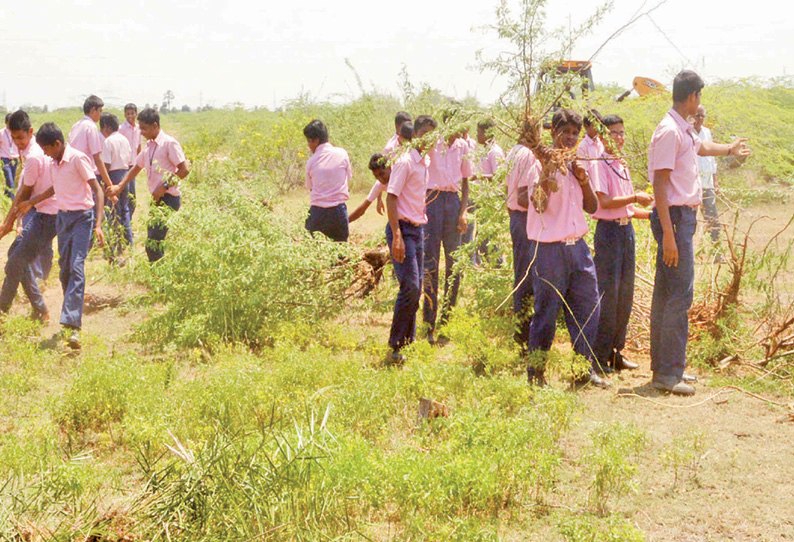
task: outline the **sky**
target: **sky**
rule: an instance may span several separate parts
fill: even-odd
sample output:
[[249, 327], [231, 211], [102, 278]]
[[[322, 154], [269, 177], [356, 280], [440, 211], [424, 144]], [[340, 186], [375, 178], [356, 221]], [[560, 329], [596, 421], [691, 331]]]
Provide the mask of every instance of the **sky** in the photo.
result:
[[[438, 0], [404, 0], [379, 3], [361, 0], [252, 1], [248, 0], [129, 0], [123, 3], [95, 0], [37, 0], [33, 2], [8, 1], [0, 3], [0, 104], [9, 108], [27, 104], [59, 107], [78, 105], [92, 92], [111, 105], [160, 103], [166, 90], [173, 91], [175, 106], [208, 104], [217, 107], [236, 102], [252, 106], [278, 107], [306, 92], [316, 100], [347, 100], [361, 95], [353, 73], [344, 62], [349, 59], [367, 88], [400, 96], [399, 75], [404, 65], [414, 86], [426, 83], [457, 99], [471, 94], [485, 104], [494, 101], [504, 89], [504, 81], [477, 69], [476, 50], [500, 51], [500, 43], [481, 27], [494, 22], [497, 0], [462, 1]], [[707, 80], [755, 76], [773, 77], [794, 73], [794, 33], [791, 28], [794, 4], [769, 0], [749, 2], [702, 0], [668, 0], [605, 45], [594, 61], [593, 74], [596, 83], [618, 83], [628, 89], [637, 74], [670, 84], [674, 74], [683, 67], [693, 68]], [[641, 0], [615, 0], [611, 11], [596, 29], [578, 42], [572, 56], [586, 60], [644, 4]], [[580, 0], [550, 1], [547, 7], [547, 24], [550, 28], [576, 26], [593, 12], [596, 2]], [[643, 12], [661, 0], [647, 0]]]

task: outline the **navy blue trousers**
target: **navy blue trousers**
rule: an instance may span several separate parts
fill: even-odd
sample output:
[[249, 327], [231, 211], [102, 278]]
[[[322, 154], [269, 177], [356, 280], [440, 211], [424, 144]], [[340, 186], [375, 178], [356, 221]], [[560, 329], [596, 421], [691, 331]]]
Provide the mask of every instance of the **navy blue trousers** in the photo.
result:
[[52, 241], [56, 234], [56, 216], [39, 213], [33, 208], [26, 216], [31, 217], [27, 222], [21, 235], [17, 237], [10, 247], [5, 268], [6, 275], [0, 293], [0, 311], [6, 312], [10, 309], [20, 283], [34, 310], [41, 315], [48, 312], [46, 305], [37, 283], [32, 264], [45, 250], [47, 246], [52, 253]]
[[325, 235], [332, 240], [338, 242], [347, 242], [349, 235], [349, 226], [347, 206], [343, 203], [333, 207], [326, 208], [315, 206], [310, 206], [309, 213], [305, 223], [305, 227], [310, 233], [319, 232]]
[[531, 267], [532, 285], [534, 297], [534, 313], [530, 326], [527, 352], [539, 350], [548, 351], [552, 345], [556, 330], [556, 321], [559, 311], [563, 308], [566, 323], [572, 342], [574, 351], [592, 362], [594, 358], [592, 347], [596, 335], [599, 318], [598, 290], [595, 267], [589, 248], [582, 238], [570, 246], [564, 242], [542, 243], [530, 240], [529, 245], [530, 254], [537, 254]]
[[2, 158], [2, 167], [5, 180], [5, 193], [10, 199], [14, 199], [15, 189], [15, 181], [16, 171], [18, 164], [18, 159], [14, 159]]
[[627, 329], [633, 304], [635, 273], [635, 234], [632, 222], [622, 226], [616, 222], [598, 219], [594, 239], [595, 253], [594, 257], [600, 297], [600, 317], [594, 347], [596, 358], [603, 368], [609, 365], [616, 352], [621, 352], [625, 345]]
[[[155, 217], [151, 219], [147, 229], [147, 242], [145, 248], [149, 262], [154, 262], [162, 258], [164, 254], [164, 241], [168, 232], [166, 217]], [[153, 202], [153, 205], [159, 207], [166, 206], [173, 211], [178, 211], [181, 206], [181, 197], [168, 194], [164, 194], [159, 201]]]
[[[132, 232], [130, 220], [129, 201], [129, 185], [127, 185], [118, 196], [118, 200], [114, 205], [108, 200], [105, 201], [106, 205], [107, 227], [109, 246], [112, 254], [116, 256], [121, 254], [126, 245], [132, 245]], [[118, 185], [124, 177], [128, 170], [115, 170], [108, 172], [113, 185]]]
[[527, 219], [527, 211], [510, 210], [510, 233], [512, 241], [513, 251], [514, 290], [513, 297], [513, 309], [516, 316], [516, 330], [515, 339], [522, 346], [526, 345], [529, 338], [529, 330], [532, 317], [531, 313], [532, 279], [528, 272], [534, 254], [530, 252], [530, 243], [527, 237], [526, 225]]
[[[30, 263], [34, 276], [38, 280], [45, 280], [49, 277], [52, 267], [53, 258], [54, 254], [52, 246], [52, 240], [55, 236], [54, 229], [50, 241], [41, 245], [41, 251], [37, 257]], [[36, 214], [35, 208], [29, 211], [22, 219], [23, 228], [26, 228]], [[55, 217], [57, 215], [50, 215]]]
[[94, 210], [85, 210], [83, 211], [59, 211], [56, 220], [56, 226], [58, 242], [60, 273], [60, 279], [64, 295], [60, 323], [64, 325], [80, 329], [81, 324], [85, 290], [85, 278], [84, 265], [89, 251], [94, 224]]
[[454, 259], [452, 255], [461, 245], [461, 235], [457, 229], [461, 205], [460, 197], [457, 192], [445, 192], [433, 190], [427, 192], [426, 199], [427, 204], [426, 211], [428, 221], [424, 229], [423, 321], [429, 325], [430, 332], [435, 330], [438, 312], [439, 268], [441, 247], [443, 243], [445, 258], [445, 279], [444, 296], [439, 325], [443, 326], [447, 322], [450, 310], [456, 304], [461, 278], [459, 273], [453, 274]]
[[650, 350], [652, 371], [656, 374], [681, 378], [686, 365], [686, 349], [688, 338], [688, 311], [692, 305], [694, 286], [694, 258], [693, 239], [696, 229], [696, 209], [684, 206], [671, 206], [669, 210], [678, 252], [679, 262], [677, 267], [665, 266], [663, 259], [663, 235], [661, 222], [655, 208], [651, 215], [651, 228], [657, 243], [656, 271], [651, 310], [651, 341]]
[[[423, 270], [423, 250], [424, 245], [423, 232], [423, 226], [417, 226], [401, 220], [399, 226], [405, 246], [405, 258], [403, 262], [399, 263], [392, 259], [393, 266], [399, 285], [399, 290], [395, 304], [389, 340], [389, 344], [392, 349], [398, 350], [414, 341], [416, 330], [416, 319], [420, 301]], [[390, 224], [386, 226], [386, 240], [391, 251], [393, 241], [393, 234]]]

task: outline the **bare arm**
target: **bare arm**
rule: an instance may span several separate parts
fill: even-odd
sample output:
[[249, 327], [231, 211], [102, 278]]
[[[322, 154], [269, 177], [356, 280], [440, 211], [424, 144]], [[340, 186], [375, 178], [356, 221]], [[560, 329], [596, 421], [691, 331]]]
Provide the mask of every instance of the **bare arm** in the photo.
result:
[[388, 193], [386, 203], [388, 220], [393, 234], [392, 251], [392, 257], [396, 262], [401, 263], [405, 260], [405, 246], [402, 238], [402, 234], [399, 225], [399, 216], [397, 208], [397, 195]]
[[137, 175], [143, 168], [139, 166], [135, 165], [128, 171], [118, 185], [112, 186], [108, 188], [108, 194], [111, 196], [118, 196], [122, 191]]
[[611, 196], [602, 192], [596, 192], [597, 199], [599, 204], [602, 209], [618, 209], [636, 203], [646, 206], [653, 202], [653, 197], [643, 192], [640, 192], [633, 195], [621, 196]]
[[732, 155], [740, 157], [745, 157], [750, 155], [750, 149], [745, 146], [746, 138], [737, 138], [732, 143], [728, 144], [715, 143], [710, 141], [702, 141], [697, 155], [704, 156], [725, 156]]
[[598, 208], [598, 200], [590, 182], [590, 180], [586, 170], [578, 160], [576, 160], [571, 163], [573, 173], [582, 190], [583, 196], [583, 210], [589, 214], [596, 212]]
[[[95, 177], [89, 180], [90, 187], [94, 190], [95, 198], [95, 230], [101, 230], [101, 226], [103, 218], [104, 202], [104, 193]], [[104, 243], [104, 234], [101, 238]]]
[[525, 208], [529, 208], [529, 192], [527, 186], [518, 186], [517, 201], [518, 205]]
[[105, 165], [101, 157], [101, 153], [97, 153], [93, 155], [94, 161], [98, 169], [103, 182], [105, 186], [108, 188], [113, 185], [109, 177], [108, 170]]
[[679, 258], [676, 242], [674, 236], [674, 231], [669, 211], [669, 203], [667, 195], [667, 188], [670, 181], [670, 169], [654, 170], [653, 179], [654, 194], [656, 199], [656, 207], [662, 227], [663, 235], [663, 260], [664, 264], [670, 267], [677, 267]]
[[368, 208], [371, 204], [371, 202], [365, 199], [349, 216], [348, 222], [353, 222], [363, 216]]

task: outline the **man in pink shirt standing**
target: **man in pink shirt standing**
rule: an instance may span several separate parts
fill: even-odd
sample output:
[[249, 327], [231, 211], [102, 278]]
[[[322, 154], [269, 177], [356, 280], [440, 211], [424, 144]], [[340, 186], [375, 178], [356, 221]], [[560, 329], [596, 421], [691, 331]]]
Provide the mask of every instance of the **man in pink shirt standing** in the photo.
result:
[[[468, 227], [467, 210], [469, 189], [468, 181], [472, 174], [472, 168], [469, 156], [469, 146], [460, 135], [453, 135], [447, 140], [440, 139], [428, 153], [430, 161], [428, 172], [427, 209], [428, 222], [425, 228], [424, 260], [423, 309], [423, 319], [428, 328], [428, 342], [435, 344], [434, 334], [437, 322], [440, 254], [442, 245], [445, 253], [445, 286], [444, 297], [438, 325], [443, 327], [448, 319], [450, 309], [455, 306], [461, 278], [459, 273], [453, 273], [454, 259], [452, 255], [461, 245], [462, 237]], [[440, 337], [441, 345], [447, 341], [446, 337]], [[451, 115], [447, 115], [444, 120], [447, 121]]]
[[304, 128], [303, 132], [312, 155], [306, 163], [306, 187], [310, 192], [311, 204], [305, 226], [310, 233], [318, 232], [322, 233], [334, 241], [343, 242], [348, 241], [349, 231], [348, 215], [346, 203], [349, 197], [348, 183], [352, 177], [352, 167], [346, 150], [329, 144], [328, 130], [322, 121], [314, 119]]
[[[146, 147], [138, 155], [133, 166], [118, 184], [111, 186], [108, 190], [109, 196], [119, 197], [141, 170], [146, 170], [147, 184], [153, 200], [154, 207], [161, 211], [177, 212], [181, 206], [181, 193], [178, 182], [189, 174], [189, 170], [184, 152], [178, 141], [161, 129], [159, 112], [151, 108], [145, 108], [140, 114], [138, 119], [142, 136], [147, 139]], [[149, 221], [147, 232], [146, 253], [151, 264], [164, 256], [164, 242], [168, 232], [167, 221], [163, 216], [152, 216]]]
[[653, 182], [655, 200], [651, 218], [651, 226], [657, 245], [656, 272], [651, 312], [651, 365], [654, 388], [682, 395], [693, 395], [696, 389], [688, 383], [695, 380], [684, 374], [688, 336], [688, 311], [693, 300], [694, 280], [694, 257], [693, 238], [696, 227], [696, 212], [702, 201], [702, 192], [698, 170], [697, 156], [710, 156], [725, 155], [748, 156], [750, 152], [744, 145], [745, 139], [738, 139], [730, 144], [720, 144], [699, 140], [687, 118], [697, 112], [704, 83], [696, 73], [686, 70], [676, 75], [673, 84], [673, 105], [654, 132], [649, 149], [649, 177]]
[[72, 126], [69, 135], [69, 146], [89, 156], [92, 160], [94, 172], [101, 186], [108, 187], [112, 185], [107, 169], [101, 158], [102, 146], [102, 137], [97, 127], [105, 103], [98, 96], [90, 95], [83, 104], [84, 117]]
[[598, 163], [605, 149], [604, 145], [594, 124], [601, 121], [601, 115], [597, 110], [593, 109], [583, 118], [583, 124], [586, 134], [577, 147], [577, 154], [586, 170], [591, 180], [595, 181], [598, 173]]
[[[577, 159], [568, 164], [565, 173], [555, 171], [549, 179], [541, 175], [532, 187], [520, 187], [518, 203], [528, 207], [527, 222], [534, 306], [534, 314], [531, 321], [527, 350], [529, 354], [528, 375], [531, 384], [545, 385], [545, 372], [546, 352], [551, 348], [556, 330], [557, 315], [562, 308], [575, 352], [592, 362], [589, 373], [576, 381], [576, 384], [589, 384], [604, 388], [611, 385], [597, 374], [597, 364], [592, 350], [597, 330], [599, 315], [597, 278], [590, 250], [583, 237], [589, 232], [584, 212], [595, 213], [598, 204], [585, 167]], [[582, 118], [570, 109], [558, 109], [552, 119], [552, 134], [555, 149], [575, 149], [582, 126]], [[533, 357], [533, 352], [541, 353]]]
[[84, 266], [91, 244], [92, 232], [101, 247], [104, 243], [104, 234], [102, 230], [104, 195], [95, 176], [91, 160], [88, 156], [66, 144], [61, 130], [53, 123], [46, 123], [37, 130], [36, 138], [44, 153], [54, 161], [51, 166], [53, 189], [58, 208], [56, 227], [58, 241], [60, 276], [64, 296], [60, 321], [67, 339], [67, 345], [74, 350], [80, 350], [80, 333], [85, 290], [85, 277]]
[[[428, 158], [422, 155], [424, 148], [412, 148], [409, 152], [398, 156], [392, 166], [387, 192], [387, 210], [389, 222], [386, 228], [386, 236], [391, 252], [395, 272], [400, 286], [395, 305], [389, 340], [391, 351], [389, 361], [393, 364], [404, 364], [405, 356], [399, 351], [415, 340], [416, 316], [422, 291], [423, 267], [424, 227], [428, 221], [426, 211], [425, 198], [428, 181]], [[419, 140], [436, 127], [436, 121], [431, 117], [423, 115], [417, 118], [413, 127], [415, 138]]]
[[[635, 270], [635, 236], [633, 219], [647, 219], [651, 216], [648, 210], [636, 208], [637, 204], [648, 207], [654, 199], [645, 192], [635, 193], [627, 167], [620, 158], [605, 151], [595, 166], [598, 170], [594, 187], [599, 204], [598, 209], [593, 215], [597, 222], [594, 239], [595, 261], [600, 299], [600, 316], [597, 336], [593, 347], [600, 370], [606, 373], [616, 370], [635, 369], [639, 366], [625, 358], [622, 353], [633, 303]], [[615, 152], [620, 154], [625, 142], [625, 131], [623, 119], [617, 115], [608, 115], [601, 121], [607, 129]]]
[[24, 215], [26, 219], [23, 230], [9, 249], [8, 258], [5, 268], [6, 275], [0, 294], [0, 312], [6, 313], [10, 310], [20, 283], [33, 308], [33, 318], [45, 323], [49, 320], [49, 312], [39, 289], [33, 269], [33, 263], [39, 256], [52, 251], [52, 242], [56, 234], [56, 217], [58, 209], [52, 191], [51, 160], [35, 141], [31, 124], [27, 113], [21, 110], [12, 114], [9, 121], [9, 129], [16, 145], [25, 159], [20, 180], [20, 186], [3, 224], [0, 236], [4, 236], [12, 230], [17, 219]]
[[[129, 142], [132, 152], [132, 158], [128, 168], [132, 168], [137, 157], [141, 151], [142, 136], [137, 121], [138, 110], [136, 104], [132, 103], [127, 103], [124, 108], [125, 122], [119, 127], [119, 131]], [[128, 185], [128, 211], [130, 224], [131, 224], [137, 201], [136, 182], [133, 178]], [[130, 228], [128, 244], [132, 245], [133, 241], [132, 235], [132, 231]]]
[[[100, 119], [100, 131], [104, 137], [102, 155], [102, 160], [108, 170], [111, 181], [114, 185], [119, 184], [129, 169], [129, 165], [133, 160], [131, 147], [126, 137], [120, 133], [117, 116], [111, 114], [103, 113]], [[108, 211], [108, 218], [107, 222], [109, 231], [110, 262], [122, 264], [119, 257], [123, 251], [125, 244], [130, 245], [132, 238], [129, 208], [129, 185], [121, 191], [116, 202], [112, 203]]]
[[19, 155], [18, 149], [14, 143], [11, 133], [8, 126], [11, 113], [5, 115], [5, 127], [0, 130], [0, 160], [2, 160], [2, 167], [6, 185], [5, 189], [5, 193], [10, 199], [14, 199], [15, 179]]

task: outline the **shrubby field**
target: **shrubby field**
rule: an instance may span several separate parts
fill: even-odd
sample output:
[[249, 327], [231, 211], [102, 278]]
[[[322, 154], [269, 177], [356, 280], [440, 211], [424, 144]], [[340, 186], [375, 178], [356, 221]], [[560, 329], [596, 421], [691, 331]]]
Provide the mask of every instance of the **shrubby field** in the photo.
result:
[[[307, 149], [300, 130], [313, 117], [329, 124], [332, 142], [349, 150], [354, 169], [350, 206], [362, 200], [372, 180], [365, 164], [391, 135], [395, 110], [437, 114], [447, 105], [441, 94], [426, 88], [397, 97], [369, 94], [341, 106], [300, 98], [278, 111], [221, 110], [164, 115], [162, 128], [180, 139], [192, 164], [181, 212], [163, 218], [171, 224], [165, 259], [153, 266], [146, 264], [140, 241], [150, 209], [136, 216], [137, 245], [127, 268], [109, 268], [96, 249], [89, 265], [88, 293], [121, 297], [121, 305], [87, 315], [87, 342], [80, 357], [65, 357], [46, 341], [54, 330], [30, 323], [22, 300], [0, 327], [0, 537], [9, 540], [237, 540], [558, 540], [562, 541], [719, 540], [778, 540], [794, 536], [794, 524], [780, 512], [794, 508], [792, 440], [792, 301], [790, 199], [794, 168], [794, 84], [783, 80], [724, 82], [706, 87], [703, 98], [716, 139], [747, 136], [754, 154], [744, 165], [719, 164], [729, 264], [714, 266], [709, 243], [699, 245], [690, 360], [702, 382], [692, 399], [661, 397], [647, 388], [647, 317], [655, 246], [646, 227], [638, 227], [638, 293], [630, 343], [642, 372], [620, 377], [612, 392], [567, 390], [566, 381], [577, 367], [561, 324], [552, 354], [553, 387], [539, 390], [526, 385], [523, 362], [512, 342], [510, 247], [499, 183], [478, 188], [480, 230], [502, 249], [479, 268], [466, 267], [461, 303], [449, 327], [452, 344], [442, 350], [417, 341], [404, 368], [385, 366], [386, 340], [396, 286], [387, 267], [378, 286], [364, 299], [350, 293], [362, 251], [382, 244], [385, 219], [374, 212], [352, 226], [353, 242], [345, 247], [309, 237], [302, 228], [309, 198], [301, 191]], [[651, 132], [668, 107], [669, 96], [613, 102], [607, 91], [597, 91], [591, 105], [626, 118], [628, 158], [637, 188], [647, 189], [646, 152]], [[75, 109], [34, 116], [34, 125], [51, 119], [66, 129], [82, 115]], [[428, 420], [417, 418], [422, 397], [444, 404], [447, 415]], [[461, 122], [472, 128], [486, 109], [468, 100]], [[51, 308], [61, 303], [55, 272], [46, 291]], [[505, 150], [514, 143], [498, 135]]]

